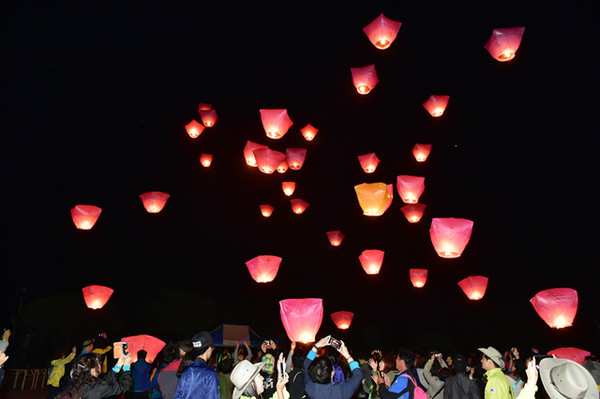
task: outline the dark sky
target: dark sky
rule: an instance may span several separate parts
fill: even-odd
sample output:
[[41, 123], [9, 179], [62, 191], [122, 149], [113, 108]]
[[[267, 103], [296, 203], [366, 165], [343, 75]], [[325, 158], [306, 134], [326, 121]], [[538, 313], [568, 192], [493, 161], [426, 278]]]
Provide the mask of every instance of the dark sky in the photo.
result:
[[[391, 347], [431, 338], [432, 345], [461, 346], [513, 345], [572, 346], [598, 351], [599, 334], [597, 173], [598, 123], [597, 76], [598, 2], [586, 1], [556, 7], [553, 2], [364, 2], [363, 6], [340, 3], [190, 2], [143, 1], [63, 3], [8, 1], [2, 7], [1, 50], [2, 195], [2, 321], [7, 324], [17, 309], [17, 288], [29, 289], [24, 305], [53, 294], [78, 294], [84, 285], [101, 284], [116, 288], [110, 306], [126, 309], [161, 290], [175, 290], [217, 303], [220, 317], [211, 326], [199, 311], [198, 328], [212, 328], [221, 323], [249, 323], [257, 333], [285, 337], [279, 318], [279, 299], [302, 297], [323, 297], [325, 312], [321, 335], [334, 333], [353, 343], [377, 336]], [[427, 185], [420, 201], [428, 206], [422, 221], [414, 226], [405, 220], [397, 193], [390, 208], [381, 218], [363, 217], [352, 186], [365, 182], [393, 183], [400, 174], [425, 176]], [[559, 331], [548, 328], [528, 301], [539, 290], [568, 286], [578, 291], [580, 304], [574, 327]], [[278, 150], [296, 146], [309, 149], [303, 169], [269, 176], [245, 165], [241, 150], [248, 139]], [[435, 254], [428, 235], [431, 217], [460, 217], [474, 220], [473, 236], [461, 259], [445, 260]], [[483, 47], [495, 27], [526, 26], [523, 41], [513, 62], [497, 63]], [[403, 23], [395, 43], [385, 52], [373, 48], [361, 29], [381, 13]], [[259, 108], [287, 108], [294, 125], [282, 140], [267, 139], [261, 126]], [[284, 258], [275, 282], [260, 286], [251, 279], [244, 262], [262, 253]], [[184, 125], [197, 118], [198, 102], [211, 102], [219, 115], [218, 123], [194, 141], [185, 134]], [[351, 82], [350, 68], [375, 64], [381, 82], [368, 96], [358, 96]], [[69, 213], [75, 204], [94, 204], [104, 210], [92, 231], [76, 231]], [[470, 274], [490, 277], [487, 295], [479, 302], [469, 301], [456, 284]], [[387, 252], [380, 275], [367, 277], [357, 259], [362, 250], [374, 248]], [[172, 195], [161, 214], [149, 215], [137, 195], [154, 189]], [[312, 204], [303, 215], [294, 215], [279, 186], [283, 180], [297, 181], [296, 196]], [[431, 94], [450, 94], [449, 106], [442, 118], [431, 118], [421, 105]], [[356, 313], [353, 328], [343, 334], [334, 329], [329, 313], [346, 309]], [[409, 284], [408, 268], [428, 268], [430, 275], [426, 287], [418, 291]], [[373, 151], [382, 161], [373, 175], [363, 173], [356, 156]], [[434, 144], [428, 162], [419, 165], [409, 152], [416, 142]], [[330, 248], [324, 232], [340, 228], [347, 236], [340, 248]], [[298, 131], [309, 122], [320, 130], [315, 140], [307, 143]], [[202, 151], [215, 154], [212, 167], [204, 169], [197, 160]], [[262, 202], [276, 206], [272, 218], [264, 219], [257, 209]], [[145, 332], [131, 320], [127, 333]]]

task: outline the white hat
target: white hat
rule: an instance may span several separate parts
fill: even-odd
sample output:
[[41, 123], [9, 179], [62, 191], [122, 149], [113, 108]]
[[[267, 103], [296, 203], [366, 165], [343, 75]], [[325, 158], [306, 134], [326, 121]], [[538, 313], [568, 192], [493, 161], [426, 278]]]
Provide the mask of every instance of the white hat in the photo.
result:
[[501, 353], [496, 349], [490, 346], [487, 348], [478, 348], [478, 350], [482, 352], [485, 356], [494, 361], [501, 369], [505, 369], [505, 364]]
[[598, 399], [600, 395], [598, 388], [592, 376], [584, 367], [577, 363], [568, 359], [548, 358], [543, 358], [539, 364], [539, 373], [546, 391], [551, 399], [563, 399], [567, 398], [588, 399]]
[[253, 364], [247, 360], [243, 360], [237, 364], [231, 372], [230, 379], [234, 386], [233, 394], [232, 399], [238, 399], [258, 374], [266, 362], [261, 362]]

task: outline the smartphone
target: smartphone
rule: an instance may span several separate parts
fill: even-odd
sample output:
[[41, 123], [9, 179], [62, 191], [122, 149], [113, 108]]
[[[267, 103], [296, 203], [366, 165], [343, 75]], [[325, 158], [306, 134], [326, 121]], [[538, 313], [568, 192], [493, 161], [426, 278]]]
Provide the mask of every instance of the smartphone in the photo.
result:
[[286, 366], [284, 362], [279, 361], [278, 364], [278, 370], [279, 374], [281, 377], [282, 378], [286, 376]]
[[126, 342], [114, 342], [113, 345], [113, 358], [117, 359], [124, 355], [127, 356], [129, 353], [128, 347], [128, 343]]
[[332, 346], [334, 348], [338, 350], [342, 347], [342, 345], [341, 341], [336, 339], [332, 337], [329, 337], [328, 344]]

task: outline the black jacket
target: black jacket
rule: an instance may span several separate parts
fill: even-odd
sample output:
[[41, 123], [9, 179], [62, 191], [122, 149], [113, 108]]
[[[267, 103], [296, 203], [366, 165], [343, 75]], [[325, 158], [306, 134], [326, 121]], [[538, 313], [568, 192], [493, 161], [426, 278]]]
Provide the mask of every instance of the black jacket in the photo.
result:
[[444, 399], [482, 399], [478, 388], [476, 382], [472, 380], [464, 374], [457, 374], [456, 376], [446, 379], [444, 389]]
[[94, 382], [83, 389], [82, 395], [82, 399], [99, 399], [121, 395], [129, 391], [132, 385], [132, 376], [130, 371], [124, 372], [123, 377], [121, 381], [118, 380], [118, 374], [111, 369], [105, 376], [99, 378]]

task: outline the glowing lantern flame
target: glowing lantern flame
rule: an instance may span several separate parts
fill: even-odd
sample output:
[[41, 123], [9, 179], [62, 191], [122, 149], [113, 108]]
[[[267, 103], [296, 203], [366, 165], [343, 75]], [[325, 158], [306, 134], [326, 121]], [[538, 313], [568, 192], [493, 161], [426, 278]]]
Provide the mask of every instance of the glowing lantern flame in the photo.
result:
[[338, 329], [347, 329], [350, 327], [354, 314], [354, 313], [347, 311], [337, 311], [339, 312], [335, 312], [330, 315], [332, 320]]
[[274, 207], [270, 205], [266, 204], [259, 205], [262, 216], [266, 217], [266, 218], [270, 217], [274, 209]]
[[424, 103], [423, 102], [423, 107], [434, 117], [438, 117], [442, 116], [447, 106], [449, 99], [449, 95], [431, 95], [429, 99]]
[[361, 166], [366, 173], [373, 173], [376, 169], [380, 161], [376, 155], [375, 153], [368, 153], [370, 154], [366, 154], [358, 156], [358, 159], [361, 165]]
[[458, 284], [465, 294], [470, 300], [479, 300], [484, 297], [486, 290], [488, 282], [488, 278], [483, 276], [470, 276], [460, 281]]
[[212, 109], [208, 110], [202, 111], [199, 111], [200, 116], [205, 127], [209, 128], [215, 125], [216, 121], [217, 121], [218, 117], [216, 110]]
[[100, 309], [107, 303], [114, 291], [114, 290], [110, 288], [105, 286], [96, 285], [93, 285], [82, 288], [83, 297], [87, 307], [91, 309]]
[[309, 124], [307, 124], [304, 128], [300, 130], [300, 131], [305, 139], [305, 140], [310, 141], [312, 141], [315, 137], [319, 130]]
[[521, 42], [525, 27], [514, 27], [508, 28], [494, 29], [490, 38], [484, 47], [485, 47], [493, 58], [499, 61], [503, 62], [512, 60], [515, 56], [515, 54], [519, 47]]
[[417, 288], [423, 288], [427, 280], [428, 274], [428, 270], [426, 269], [412, 268], [410, 269], [409, 270], [409, 275], [412, 285]]
[[71, 209], [71, 213], [72, 219], [77, 229], [84, 230], [89, 230], [93, 228], [99, 217], [103, 209], [92, 205], [82, 205], [80, 204]]
[[289, 166], [285, 159], [278, 165], [277, 169], [278, 173], [284, 174], [289, 168]]
[[287, 196], [291, 196], [294, 192], [296, 187], [296, 183], [291, 181], [286, 181], [282, 182], [282, 189], [285, 195]]
[[370, 65], [368, 66], [355, 68], [351, 68], [351, 71], [353, 83], [358, 93], [362, 95], [366, 95], [376, 86], [379, 81], [374, 65]]
[[404, 205], [401, 209], [407, 220], [411, 223], [418, 223], [421, 219], [426, 208], [426, 205], [417, 203], [417, 204]]
[[323, 308], [322, 299], [318, 298], [303, 298], [301, 299], [288, 299], [280, 301], [280, 312], [282, 323], [291, 342], [304, 342], [302, 343], [314, 342], [317, 333], [322, 322], [323, 314]]
[[548, 352], [547, 355], [553, 355], [557, 358], [564, 359], [568, 359], [581, 364], [586, 360], [586, 357], [592, 354], [588, 351], [584, 350], [573, 347], [560, 347], [562, 348], [557, 348]]
[[293, 123], [289, 117], [286, 109], [260, 109], [262, 124], [268, 138], [279, 139], [285, 135]]
[[467, 219], [455, 218], [433, 218], [430, 229], [430, 237], [433, 245], [438, 255], [443, 258], [456, 258], [460, 257], [470, 239], [473, 227], [473, 221]]
[[292, 209], [295, 214], [301, 214], [308, 208], [310, 204], [307, 202], [301, 199], [292, 199], [291, 201], [290, 199]]
[[247, 141], [243, 151], [245, 160], [247, 165], [254, 167], [257, 167], [256, 160], [254, 154], [254, 150], [261, 149], [266, 149], [269, 147], [268, 146], [256, 143], [249, 141]]
[[538, 315], [552, 328], [558, 329], [571, 326], [576, 315], [578, 306], [578, 294], [576, 290], [569, 288], [555, 288], [538, 292], [530, 301]]
[[382, 13], [373, 21], [363, 28], [363, 30], [373, 45], [378, 49], [382, 50], [387, 49], [396, 38], [402, 23], [386, 18], [383, 13]]
[[156, 191], [152, 191], [139, 195], [147, 212], [154, 214], [158, 213], [162, 210], [170, 196], [170, 195], [162, 192]]
[[203, 167], [210, 167], [211, 164], [213, 159], [213, 155], [211, 154], [202, 153], [200, 157], [200, 162]]
[[208, 103], [199, 103], [198, 107], [198, 111], [199, 113], [203, 111], [207, 111], [212, 109], [212, 104]]
[[146, 359], [147, 362], [152, 363], [156, 357], [165, 346], [166, 344], [161, 340], [152, 336], [143, 334], [144, 335], [131, 336], [122, 338], [121, 341], [128, 343], [128, 348], [133, 360], [133, 362], [137, 361], [137, 355], [138, 351], [143, 350], [147, 352]]
[[297, 170], [301, 169], [305, 160], [307, 152], [307, 149], [299, 148], [286, 148], [286, 161], [289, 166], [289, 168], [293, 170]]
[[282, 258], [277, 256], [269, 255], [260, 255], [250, 260], [245, 263], [253, 279], [259, 283], [267, 283], [274, 280], [278, 272]]
[[354, 187], [356, 192], [360, 207], [361, 207], [365, 216], [381, 216], [389, 207], [393, 198], [393, 190], [392, 185], [387, 185], [384, 183], [364, 183]]
[[425, 186], [424, 182], [425, 178], [421, 177], [404, 175], [399, 175], [401, 176], [397, 176], [397, 190], [403, 202], [407, 204], [414, 204], [418, 203], [420, 197], [424, 190]]
[[185, 125], [185, 127], [186, 131], [190, 137], [194, 139], [196, 138], [202, 133], [205, 128], [203, 125], [194, 120], [192, 120], [189, 124]]
[[373, 249], [371, 250], [364, 250], [359, 257], [359, 259], [364, 270], [368, 275], [373, 275], [378, 274], [381, 268], [384, 256], [384, 251]]
[[340, 246], [345, 236], [342, 232], [338, 230], [333, 230], [335, 231], [328, 231], [326, 234], [331, 245], [335, 247]]
[[263, 173], [267, 174], [271, 174], [275, 172], [280, 164], [285, 160], [285, 154], [277, 151], [272, 150], [268, 148], [261, 148], [253, 151], [254, 155], [257, 165], [258, 169]]
[[417, 162], [425, 162], [429, 155], [431, 151], [432, 145], [428, 144], [415, 144], [414, 149], [413, 147], [412, 153], [414, 156]]

